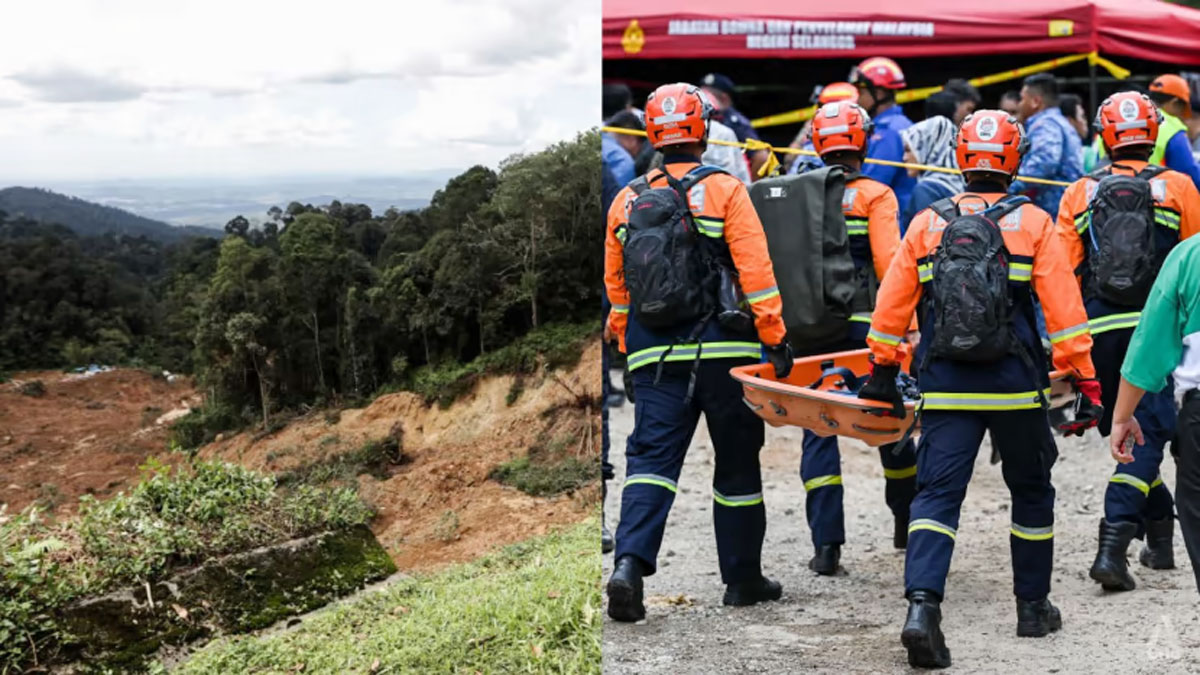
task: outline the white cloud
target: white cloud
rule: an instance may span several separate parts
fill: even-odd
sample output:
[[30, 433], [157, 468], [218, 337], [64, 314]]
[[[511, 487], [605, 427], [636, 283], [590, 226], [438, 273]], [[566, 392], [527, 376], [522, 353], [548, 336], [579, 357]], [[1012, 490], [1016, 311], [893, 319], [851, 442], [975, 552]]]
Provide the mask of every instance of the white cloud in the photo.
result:
[[7, 158], [3, 178], [86, 178], [213, 174], [270, 175], [310, 173], [378, 174], [495, 163], [511, 152], [534, 149], [592, 125], [596, 119], [600, 65], [599, 1], [595, 0], [451, 0], [397, 3], [374, 0], [304, 1], [83, 0], [75, 2], [29, 3], [11, 6], [7, 22], [22, 27], [0, 42], [0, 152]]

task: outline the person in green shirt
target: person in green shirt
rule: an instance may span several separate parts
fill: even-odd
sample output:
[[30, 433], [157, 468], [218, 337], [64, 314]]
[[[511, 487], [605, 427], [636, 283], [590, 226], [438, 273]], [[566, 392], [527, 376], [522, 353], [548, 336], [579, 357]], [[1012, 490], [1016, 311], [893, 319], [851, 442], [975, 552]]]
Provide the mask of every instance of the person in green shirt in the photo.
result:
[[1160, 391], [1173, 382], [1176, 398], [1182, 400], [1177, 421], [1177, 434], [1173, 449], [1176, 460], [1176, 505], [1180, 527], [1200, 591], [1200, 240], [1200, 236], [1190, 238], [1176, 246], [1165, 260], [1132, 338], [1121, 371], [1122, 377], [1114, 410], [1110, 443], [1112, 455], [1118, 462], [1129, 463], [1144, 439], [1140, 426], [1133, 414], [1142, 396], [1148, 391]]

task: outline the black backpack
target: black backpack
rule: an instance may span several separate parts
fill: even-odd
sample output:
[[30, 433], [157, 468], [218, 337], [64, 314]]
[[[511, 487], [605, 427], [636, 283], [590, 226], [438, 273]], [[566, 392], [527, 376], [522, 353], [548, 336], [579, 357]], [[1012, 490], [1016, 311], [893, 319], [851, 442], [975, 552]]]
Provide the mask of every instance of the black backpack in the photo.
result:
[[630, 295], [632, 313], [641, 324], [652, 329], [666, 329], [691, 321], [702, 321], [714, 311], [716, 275], [712, 258], [689, 208], [687, 194], [694, 186], [709, 176], [725, 172], [716, 167], [701, 164], [679, 180], [663, 171], [670, 187], [652, 189], [646, 175], [629, 184], [637, 196], [630, 208], [623, 250], [625, 282]]
[[845, 340], [862, 280], [854, 265], [842, 205], [847, 183], [858, 176], [836, 164], [797, 175], [788, 175], [760, 180], [750, 187], [750, 197], [763, 226], [783, 306], [782, 314], [789, 338], [798, 353], [807, 353]]
[[1119, 306], [1143, 307], [1162, 263], [1155, 246], [1155, 205], [1149, 180], [1167, 169], [1157, 165], [1149, 165], [1134, 176], [1113, 174], [1109, 168], [1091, 175], [1100, 180], [1088, 208], [1090, 246], [1087, 258], [1089, 284], [1087, 288], [1089, 295]]
[[924, 358], [934, 357], [971, 362], [992, 362], [1014, 353], [1026, 356], [1012, 328], [1013, 299], [1008, 280], [1011, 255], [1006, 247], [998, 221], [1030, 200], [1026, 197], [1005, 197], [981, 212], [963, 215], [953, 200], [943, 199], [930, 206], [946, 223], [941, 241], [930, 255], [933, 276], [925, 297], [932, 304], [933, 338]]

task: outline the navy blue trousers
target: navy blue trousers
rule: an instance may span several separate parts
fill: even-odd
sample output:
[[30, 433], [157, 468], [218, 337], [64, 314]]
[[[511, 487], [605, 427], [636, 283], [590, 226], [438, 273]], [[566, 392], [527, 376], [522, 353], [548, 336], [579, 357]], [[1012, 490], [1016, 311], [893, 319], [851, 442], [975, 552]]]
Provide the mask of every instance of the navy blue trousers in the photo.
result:
[[[1133, 414], [1142, 428], [1146, 443], [1135, 448], [1134, 461], [1128, 464], [1117, 464], [1105, 491], [1105, 518], [1112, 522], [1133, 522], [1139, 526], [1139, 536], [1143, 534], [1145, 519], [1160, 520], [1173, 515], [1174, 502], [1170, 491], [1162, 481], [1160, 471], [1166, 446], [1175, 435], [1177, 416], [1172, 386], [1170, 382], [1162, 392], [1147, 392]], [[1107, 437], [1111, 429], [1111, 418], [1119, 387], [1121, 367], [1134, 329], [1122, 329], [1099, 333], [1093, 336], [1092, 356], [1100, 382], [1105, 413], [1099, 428], [1102, 435]]]
[[[843, 485], [840, 467], [840, 453], [837, 436], [822, 437], [805, 430], [802, 444], [803, 452], [800, 470], [806, 492], [806, 514], [814, 547], [830, 544], [843, 544], [845, 540], [844, 526]], [[897, 453], [893, 452], [895, 443], [878, 447], [885, 476], [885, 500], [895, 517], [907, 522], [910, 511], [910, 504], [915, 493], [917, 469], [914, 444], [910, 441]]]
[[743, 359], [713, 359], [701, 361], [693, 399], [685, 405], [691, 363], [667, 364], [659, 382], [655, 384], [655, 366], [646, 366], [632, 373], [635, 396], [635, 427], [627, 443], [626, 476], [622, 494], [620, 519], [616, 535], [616, 559], [629, 554], [640, 559], [650, 574], [654, 573], [668, 514], [676, 495], [677, 483], [689, 444], [703, 412], [714, 449], [713, 514], [718, 561], [723, 582], [727, 584], [756, 580], [761, 574], [761, 551], [766, 525], [758, 454], [764, 442], [764, 423], [744, 405], [742, 387], [728, 374], [731, 367], [756, 362]]
[[988, 432], [1002, 459], [1002, 473], [1012, 498], [1010, 540], [1015, 596], [1034, 601], [1049, 595], [1053, 555], [1054, 489], [1050, 478], [1057, 451], [1046, 414], [1042, 409], [1007, 411], [925, 411], [922, 418], [922, 432], [917, 454], [917, 493], [912, 503], [905, 571], [905, 591], [929, 590], [943, 597], [959, 523], [960, 510], [984, 434]]

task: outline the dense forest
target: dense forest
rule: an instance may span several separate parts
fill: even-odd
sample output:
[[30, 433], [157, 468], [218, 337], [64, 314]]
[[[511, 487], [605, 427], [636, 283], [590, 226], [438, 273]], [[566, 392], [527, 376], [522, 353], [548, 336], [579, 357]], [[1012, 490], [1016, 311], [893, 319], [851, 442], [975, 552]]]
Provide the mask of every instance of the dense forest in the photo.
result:
[[73, 232], [84, 236], [115, 235], [142, 236], [155, 240], [170, 243], [178, 242], [188, 237], [216, 237], [220, 234], [217, 230], [195, 226], [174, 226], [112, 207], [94, 203], [39, 188], [9, 187], [0, 190], [0, 210], [11, 216], [31, 221], [62, 224]]
[[4, 215], [0, 234], [0, 370], [78, 366], [93, 362], [135, 364], [196, 374], [211, 406], [243, 421], [265, 420], [276, 410], [343, 397], [358, 398], [402, 382], [426, 364], [468, 361], [550, 322], [583, 321], [596, 317], [602, 264], [599, 235], [599, 140], [594, 131], [536, 153], [509, 157], [496, 171], [479, 165], [450, 180], [425, 209], [374, 214], [365, 205], [334, 203], [318, 206], [296, 203], [270, 210], [268, 222], [256, 228], [240, 216], [227, 223], [222, 240], [192, 238], [173, 244], [127, 235], [80, 236], [63, 227], [37, 223], [23, 216]]

